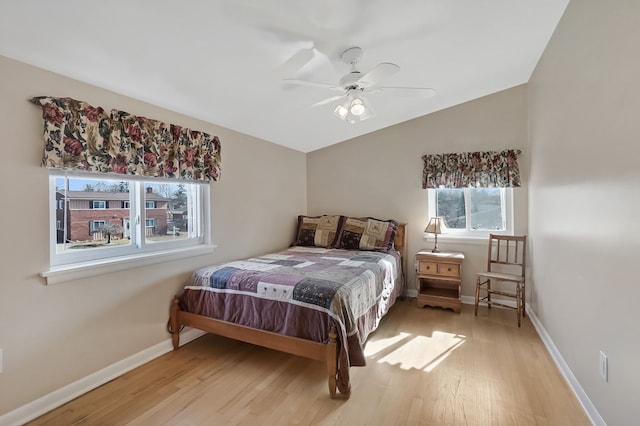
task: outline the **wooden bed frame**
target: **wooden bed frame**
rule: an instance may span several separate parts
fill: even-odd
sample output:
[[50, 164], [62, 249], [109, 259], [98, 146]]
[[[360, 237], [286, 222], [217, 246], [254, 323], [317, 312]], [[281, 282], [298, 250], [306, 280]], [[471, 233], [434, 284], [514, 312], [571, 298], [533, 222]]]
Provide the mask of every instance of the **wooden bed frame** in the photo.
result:
[[[329, 391], [331, 398], [336, 398], [339, 345], [337, 341], [337, 330], [331, 329], [328, 343], [321, 343], [248, 327], [187, 312], [180, 310], [179, 297], [175, 295], [170, 310], [169, 331], [172, 335], [173, 349], [177, 350], [179, 346], [179, 333], [182, 326], [187, 326], [222, 336], [295, 355], [325, 362], [327, 367]], [[399, 279], [406, 285], [405, 276], [407, 256], [406, 237], [406, 224], [400, 224], [394, 241], [395, 249], [401, 253], [402, 270]], [[348, 398], [350, 393], [342, 393], [344, 398]]]

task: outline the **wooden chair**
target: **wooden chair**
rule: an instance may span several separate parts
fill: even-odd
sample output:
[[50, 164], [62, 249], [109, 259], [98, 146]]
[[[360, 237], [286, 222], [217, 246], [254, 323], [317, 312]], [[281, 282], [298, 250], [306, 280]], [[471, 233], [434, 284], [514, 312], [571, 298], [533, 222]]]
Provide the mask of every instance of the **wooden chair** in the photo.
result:
[[[526, 259], [526, 236], [509, 236], [490, 234], [489, 238], [487, 271], [477, 273], [477, 278], [475, 300], [475, 313], [477, 317], [479, 301], [485, 302], [489, 309], [494, 305], [515, 309], [517, 311], [518, 327], [521, 327], [521, 317], [525, 317], [525, 281]], [[491, 299], [492, 294], [508, 297], [515, 298], [515, 306], [495, 301]], [[487, 293], [484, 297], [480, 297], [481, 288]], [[492, 284], [501, 284], [492, 288]]]

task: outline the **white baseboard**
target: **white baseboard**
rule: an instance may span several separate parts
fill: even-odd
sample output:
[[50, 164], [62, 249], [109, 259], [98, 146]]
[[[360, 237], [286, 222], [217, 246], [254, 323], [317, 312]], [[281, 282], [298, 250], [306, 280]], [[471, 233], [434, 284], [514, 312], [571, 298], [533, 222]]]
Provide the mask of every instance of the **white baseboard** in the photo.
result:
[[464, 304], [475, 305], [475, 297], [469, 296], [463, 296], [462, 294], [461, 298], [461, 302]]
[[[172, 341], [171, 338], [115, 363], [79, 380], [61, 388], [5, 414], [0, 417], [0, 426], [18, 426], [30, 421], [70, 401], [75, 398], [92, 390], [172, 350]], [[185, 344], [205, 334], [205, 332], [195, 329], [187, 329], [180, 335], [180, 346]]]
[[[461, 303], [471, 305], [475, 305], [475, 296], [467, 296], [461, 295]], [[418, 293], [416, 289], [408, 289], [407, 292], [407, 297], [413, 297], [413, 298], [417, 297]], [[515, 301], [513, 300], [495, 298], [507, 305], [512, 305], [515, 309]], [[495, 306], [498, 307], [500, 306]]]
[[[499, 302], [512, 307], [515, 308], [515, 300], [513, 299], [506, 299], [494, 296], [491, 300], [499, 301]], [[461, 300], [462, 304], [475, 305], [475, 296], [461, 296]], [[503, 308], [497, 305], [494, 307], [499, 308]], [[529, 305], [527, 303], [527, 309], [529, 309]], [[484, 304], [485, 307], [487, 305], [485, 304]], [[483, 306], [484, 305], [479, 305], [479, 306]]]
[[527, 314], [537, 332], [560, 371], [565, 378], [593, 424], [597, 426], [606, 426], [605, 422], [574, 375], [550, 337], [546, 331], [531, 307], [527, 303]]

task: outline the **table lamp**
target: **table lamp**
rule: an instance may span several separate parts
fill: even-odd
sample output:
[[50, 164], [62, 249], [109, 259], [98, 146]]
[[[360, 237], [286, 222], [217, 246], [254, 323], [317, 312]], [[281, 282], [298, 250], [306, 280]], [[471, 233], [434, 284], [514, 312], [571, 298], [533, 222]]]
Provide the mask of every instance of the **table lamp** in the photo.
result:
[[438, 253], [441, 251], [437, 247], [437, 238], [438, 234], [443, 234], [447, 232], [447, 228], [443, 217], [431, 217], [428, 224], [424, 231], [426, 233], [430, 233], [434, 234], [435, 238], [435, 243], [434, 247], [432, 251], [434, 253]]

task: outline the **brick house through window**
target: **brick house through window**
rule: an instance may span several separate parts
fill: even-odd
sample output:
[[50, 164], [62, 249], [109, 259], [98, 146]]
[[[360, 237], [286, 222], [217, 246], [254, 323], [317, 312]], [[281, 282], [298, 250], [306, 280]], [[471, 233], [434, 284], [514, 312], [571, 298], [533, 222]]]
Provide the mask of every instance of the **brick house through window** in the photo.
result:
[[[130, 194], [126, 192], [80, 191], [67, 191], [65, 203], [65, 194], [62, 190], [56, 192], [56, 221], [62, 224], [66, 220], [67, 242], [90, 241], [102, 235], [94, 235], [107, 225], [113, 225], [119, 232], [110, 236], [117, 238], [130, 238]], [[161, 195], [154, 192], [149, 186], [145, 194], [145, 232], [147, 236], [154, 235], [163, 235], [167, 233], [167, 215], [169, 211], [169, 200]], [[64, 236], [64, 230], [57, 230], [57, 242], [62, 244]]]

